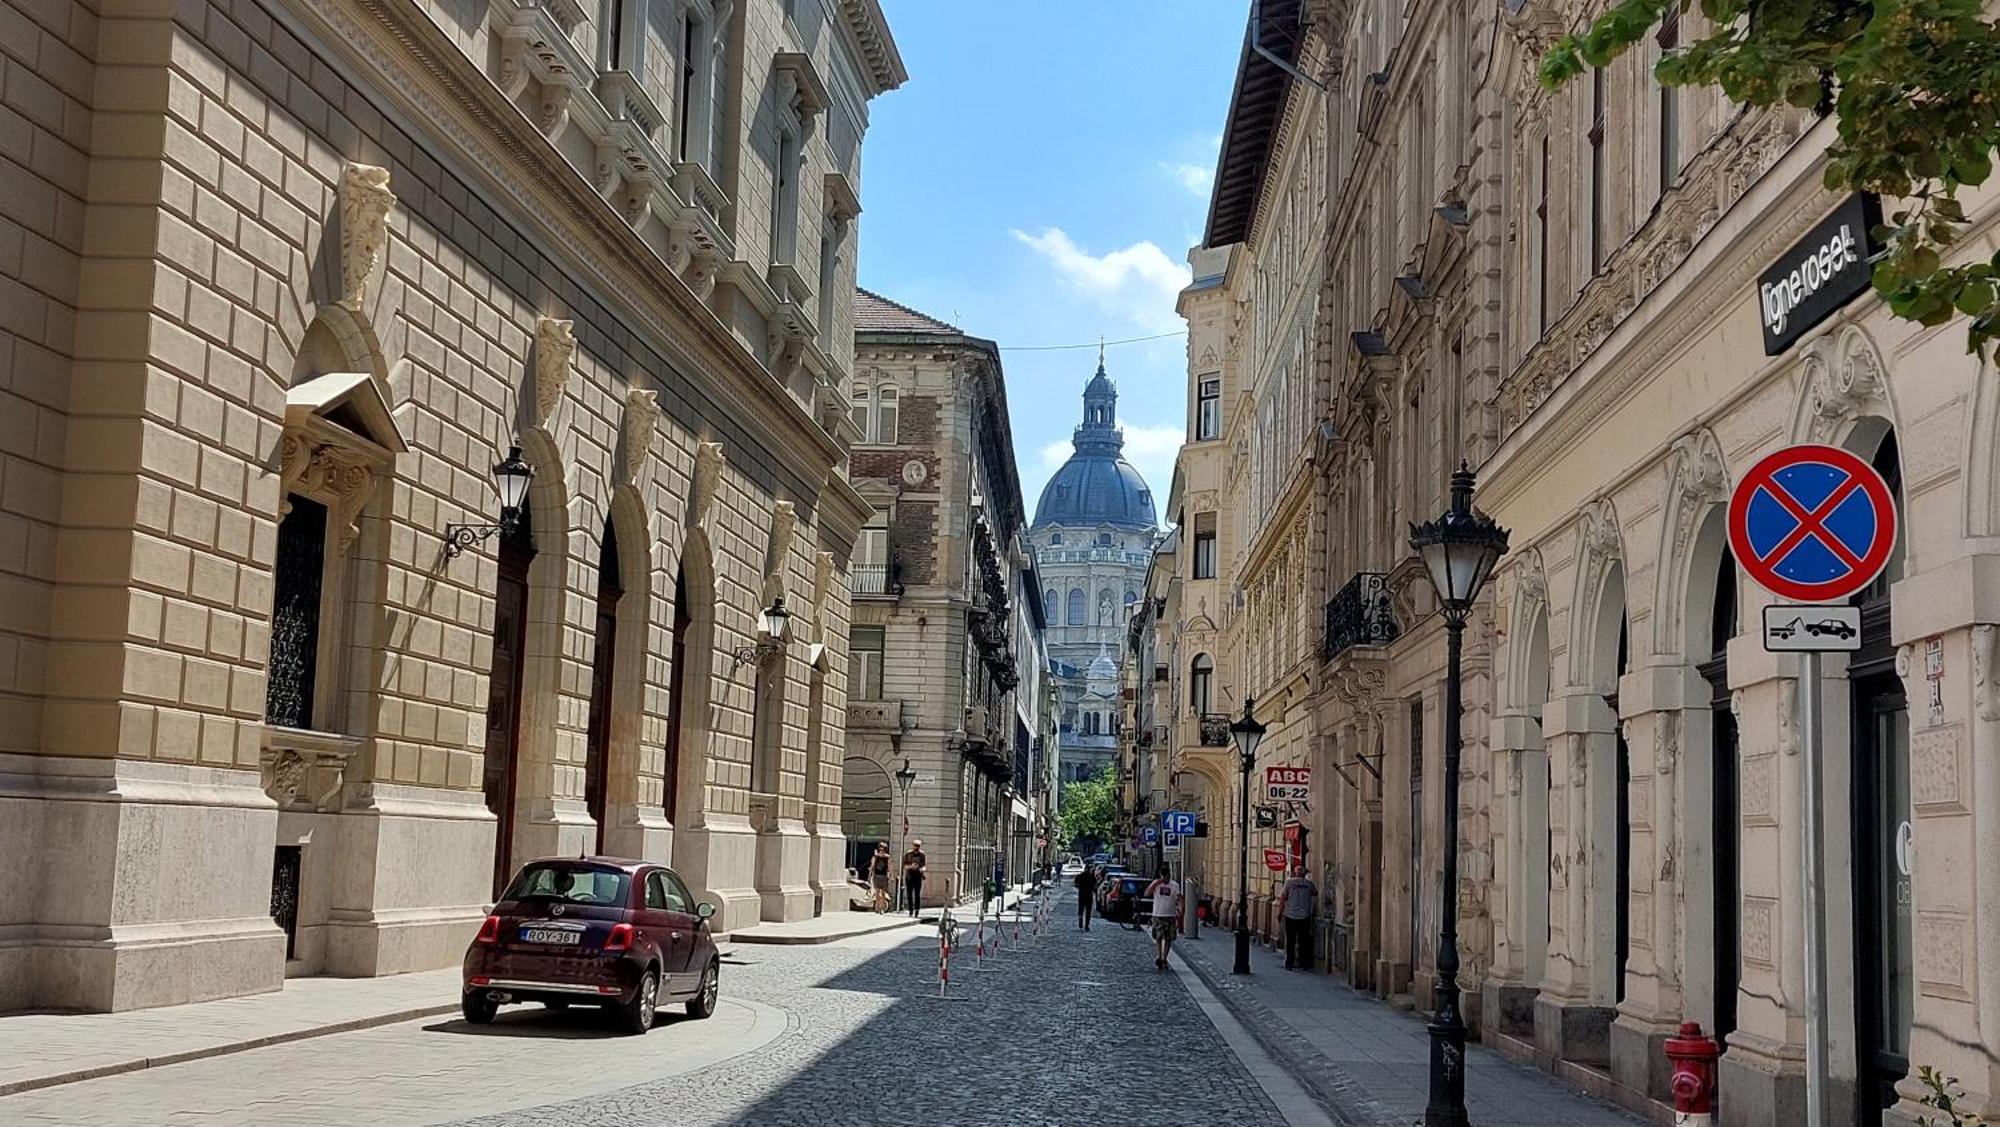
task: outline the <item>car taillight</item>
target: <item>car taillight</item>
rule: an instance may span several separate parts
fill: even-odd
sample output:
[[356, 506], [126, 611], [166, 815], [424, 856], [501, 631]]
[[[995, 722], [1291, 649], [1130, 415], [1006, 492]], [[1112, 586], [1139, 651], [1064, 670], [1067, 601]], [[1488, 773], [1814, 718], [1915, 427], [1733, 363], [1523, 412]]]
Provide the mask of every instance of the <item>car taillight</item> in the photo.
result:
[[627, 923], [618, 923], [612, 928], [603, 945], [602, 950], [607, 951], [624, 951], [630, 949], [633, 941], [633, 927]]
[[474, 943], [482, 945], [492, 945], [498, 942], [500, 923], [498, 915], [489, 915], [482, 924], [475, 938]]

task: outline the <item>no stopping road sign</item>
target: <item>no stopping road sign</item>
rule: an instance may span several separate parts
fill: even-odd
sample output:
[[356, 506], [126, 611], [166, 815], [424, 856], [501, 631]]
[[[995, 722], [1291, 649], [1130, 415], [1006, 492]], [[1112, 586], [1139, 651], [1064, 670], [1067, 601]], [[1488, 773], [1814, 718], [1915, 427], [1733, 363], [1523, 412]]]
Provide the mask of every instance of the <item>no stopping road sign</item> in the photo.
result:
[[1894, 548], [1897, 523], [1894, 498], [1883, 478], [1868, 463], [1842, 448], [1820, 445], [1798, 445], [1779, 450], [1755, 464], [1733, 491], [1728, 508], [1728, 533], [1734, 557], [1754, 581], [1784, 599], [1809, 603], [1841, 600], [1862, 589], [1883, 570]]

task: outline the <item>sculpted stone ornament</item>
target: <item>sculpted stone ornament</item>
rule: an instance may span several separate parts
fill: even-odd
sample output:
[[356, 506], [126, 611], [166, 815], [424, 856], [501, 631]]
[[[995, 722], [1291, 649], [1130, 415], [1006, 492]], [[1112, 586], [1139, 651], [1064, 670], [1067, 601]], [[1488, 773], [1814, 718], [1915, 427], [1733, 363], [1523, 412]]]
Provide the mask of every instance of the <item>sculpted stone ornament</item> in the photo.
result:
[[696, 446], [690, 493], [690, 526], [705, 527], [717, 493], [725, 458], [722, 444], [714, 442], [700, 442]]
[[328, 504], [337, 549], [344, 552], [359, 536], [358, 520], [373, 492], [376, 483], [373, 468], [336, 444], [314, 441], [306, 435], [291, 433], [282, 438], [280, 472], [285, 497], [280, 506], [280, 517], [291, 511], [290, 496], [294, 494], [322, 499]]
[[538, 109], [537, 125], [546, 134], [553, 137], [561, 133], [567, 124], [572, 91], [569, 86], [557, 82], [542, 86]]
[[2000, 687], [1995, 684], [1996, 660], [2000, 660], [2000, 650], [1996, 650], [1996, 640], [2000, 640], [2000, 629], [1992, 624], [1975, 624], [1971, 631], [1971, 652], [1973, 671], [1974, 703], [1978, 719], [1984, 722], [2000, 721]]
[[621, 480], [623, 484], [636, 485], [645, 466], [653, 436], [657, 429], [661, 414], [656, 391], [634, 389], [627, 394], [625, 413], [621, 426], [623, 447], [620, 460]]
[[576, 346], [573, 321], [540, 316], [536, 326], [536, 348], [534, 368], [534, 412], [531, 422], [534, 426], [547, 428], [562, 397], [571, 373]]
[[832, 580], [835, 566], [835, 555], [829, 551], [820, 551], [815, 554], [814, 569], [812, 615], [815, 625], [823, 632], [825, 628], [825, 615], [827, 599], [833, 588]]
[[1814, 441], [1827, 442], [1845, 425], [1869, 413], [1872, 407], [1885, 402], [1885, 383], [1881, 361], [1872, 343], [1859, 329], [1849, 328], [1832, 338], [1822, 338], [1809, 347], [1803, 359], [1810, 388], [1810, 435]]
[[770, 577], [779, 579], [784, 575], [786, 560], [791, 549], [798, 522], [796, 507], [792, 501], [781, 500], [774, 503], [772, 516], [770, 548]]
[[1619, 531], [1615, 510], [1608, 499], [1600, 499], [1585, 510], [1582, 533], [1583, 545], [1597, 563], [1608, 563], [1622, 558], [1622, 541]]
[[390, 172], [385, 168], [349, 162], [344, 168], [338, 191], [340, 218], [341, 291], [339, 304], [358, 312], [366, 298], [367, 284], [379, 260], [386, 241], [388, 215], [397, 200], [389, 188]]

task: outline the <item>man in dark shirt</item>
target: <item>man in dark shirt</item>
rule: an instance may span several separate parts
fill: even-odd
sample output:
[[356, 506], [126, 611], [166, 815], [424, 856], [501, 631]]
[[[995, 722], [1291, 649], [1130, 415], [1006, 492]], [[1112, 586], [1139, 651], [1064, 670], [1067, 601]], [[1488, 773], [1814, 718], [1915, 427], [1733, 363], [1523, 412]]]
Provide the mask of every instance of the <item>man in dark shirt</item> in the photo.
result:
[[925, 880], [927, 860], [920, 839], [911, 841], [911, 847], [904, 856], [903, 863], [905, 900], [910, 917], [918, 917], [921, 905], [923, 887]]
[[1098, 887], [1098, 879], [1095, 867], [1086, 865], [1078, 873], [1074, 879], [1074, 884], [1077, 896], [1078, 927], [1084, 930], [1089, 930], [1095, 895]]

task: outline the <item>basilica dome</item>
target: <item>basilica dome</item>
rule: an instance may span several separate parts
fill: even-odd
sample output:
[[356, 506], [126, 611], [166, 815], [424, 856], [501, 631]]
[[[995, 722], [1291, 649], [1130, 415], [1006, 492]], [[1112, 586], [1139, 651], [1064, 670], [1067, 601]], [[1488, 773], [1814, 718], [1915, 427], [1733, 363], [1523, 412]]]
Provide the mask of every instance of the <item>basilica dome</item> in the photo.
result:
[[1123, 435], [1117, 428], [1115, 415], [1116, 391], [1101, 362], [1084, 393], [1084, 419], [1073, 434], [1073, 453], [1051, 478], [1041, 494], [1033, 523], [1035, 527], [1107, 525], [1151, 529], [1157, 524], [1153, 495], [1140, 474], [1122, 455]]

